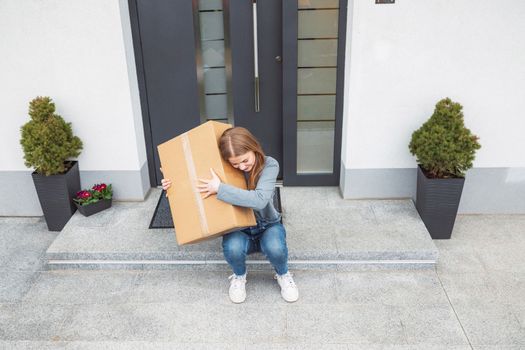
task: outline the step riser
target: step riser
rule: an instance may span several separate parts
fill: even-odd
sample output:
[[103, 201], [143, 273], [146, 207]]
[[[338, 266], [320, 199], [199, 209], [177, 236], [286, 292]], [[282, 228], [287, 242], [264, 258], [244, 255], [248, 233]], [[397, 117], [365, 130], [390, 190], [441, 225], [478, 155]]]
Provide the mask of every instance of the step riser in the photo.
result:
[[[179, 254], [167, 253], [138, 253], [134, 252], [126, 253], [49, 253], [45, 254], [48, 261], [70, 261], [74, 260], [85, 261], [116, 261], [120, 262], [137, 261], [151, 261], [155, 262], [160, 261], [166, 261], [172, 264], [179, 263], [185, 263], [200, 264], [203, 262], [224, 262], [224, 254], [221, 252], [182, 252]], [[438, 261], [438, 251], [398, 252], [369, 252], [321, 253], [306, 253], [300, 254], [294, 253], [290, 253], [288, 257], [289, 262], [294, 261], [323, 262], [328, 261], [331, 263], [359, 263], [364, 262], [369, 263], [399, 261], [408, 261], [412, 262], [425, 261]], [[265, 256], [259, 252], [249, 254], [247, 261], [261, 262], [263, 261], [268, 262]]]
[[[224, 261], [147, 261], [64, 261], [50, 260], [47, 265], [47, 269], [52, 270], [66, 270], [71, 269], [94, 270], [182, 270], [205, 271], [231, 271], [231, 267]], [[346, 262], [338, 261], [334, 262], [326, 261], [288, 261], [289, 270], [350, 271], [398, 270], [410, 270], [434, 269], [437, 261], [427, 260], [418, 260], [403, 261], [399, 260], [397, 261], [350, 261]], [[274, 271], [269, 262], [255, 261], [246, 261], [248, 270], [266, 271]]]

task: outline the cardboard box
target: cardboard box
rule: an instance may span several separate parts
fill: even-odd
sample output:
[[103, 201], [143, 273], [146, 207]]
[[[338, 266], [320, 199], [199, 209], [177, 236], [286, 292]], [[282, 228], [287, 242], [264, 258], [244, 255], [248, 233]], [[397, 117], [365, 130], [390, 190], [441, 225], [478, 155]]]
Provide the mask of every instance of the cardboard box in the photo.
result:
[[167, 190], [170, 208], [174, 223], [176, 238], [179, 245], [195, 243], [214, 238], [245, 227], [256, 225], [255, 216], [252, 209], [233, 205], [217, 199], [215, 194], [203, 199], [205, 193], [198, 191], [197, 185], [202, 183], [197, 179], [211, 179], [210, 167], [218, 175], [222, 182], [247, 190], [246, 181], [242, 172], [232, 167], [229, 162], [222, 160], [218, 146], [218, 141], [223, 132], [233, 125], [213, 121], [209, 121], [157, 146], [164, 177], [172, 180], [172, 186]]

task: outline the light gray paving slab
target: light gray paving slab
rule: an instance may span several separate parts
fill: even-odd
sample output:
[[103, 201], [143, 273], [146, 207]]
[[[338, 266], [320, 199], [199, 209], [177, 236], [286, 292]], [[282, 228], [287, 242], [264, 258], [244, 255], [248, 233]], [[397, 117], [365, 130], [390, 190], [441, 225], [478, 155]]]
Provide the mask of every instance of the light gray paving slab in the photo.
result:
[[519, 316], [520, 307], [524, 304], [521, 298], [515, 299], [506, 286], [497, 285], [490, 273], [465, 273], [463, 274], [440, 274], [440, 278], [446, 292], [471, 343], [477, 345], [499, 345], [525, 344], [525, 332]]
[[480, 306], [487, 305], [493, 305], [504, 304], [504, 300], [496, 287], [490, 280], [489, 274], [485, 273], [463, 273], [461, 274], [441, 274], [439, 278], [449, 299], [453, 305], [463, 303]]
[[283, 209], [283, 212], [292, 211], [289, 209], [304, 206], [306, 201], [309, 207], [325, 208], [330, 205], [330, 200], [337, 198], [338, 192], [337, 187], [305, 187], [301, 186], [287, 187], [281, 187], [281, 201]]
[[334, 233], [334, 228], [330, 226], [325, 226], [319, 225], [307, 227], [297, 227], [293, 222], [285, 225], [287, 233], [287, 238], [286, 238], [289, 254], [289, 258], [296, 259], [304, 259], [311, 260], [331, 258], [335, 258], [337, 255], [337, 250]]
[[394, 345], [372, 344], [361, 345], [359, 344], [347, 344], [348, 350], [418, 350], [422, 349], [427, 350], [469, 350], [473, 349], [468, 345], [464, 345], [434, 344], [427, 344], [405, 345]]
[[449, 240], [436, 240], [434, 242], [438, 249], [440, 258], [436, 266], [437, 273], [483, 273], [487, 272], [487, 268], [481, 258], [479, 253], [469, 245], [457, 244], [456, 238]]
[[45, 254], [46, 250], [59, 233], [48, 231], [45, 222], [42, 218], [23, 217], [19, 218], [4, 217], [0, 217], [0, 269], [4, 269], [20, 271], [38, 271], [43, 269], [45, 265]]
[[397, 307], [398, 311], [397, 314], [408, 344], [416, 344], [422, 348], [426, 348], [429, 344], [442, 345], [469, 345], [469, 342], [458, 320], [454, 311], [450, 305], [441, 303], [433, 305], [415, 305], [408, 307]]
[[162, 304], [130, 304], [107, 304], [75, 305], [75, 310], [69, 314], [64, 326], [61, 330], [61, 339], [69, 341], [119, 341], [148, 340], [155, 339], [160, 341], [174, 339], [180, 342], [199, 342], [198, 334], [203, 331], [206, 316], [202, 314], [202, 321], [195, 314], [196, 309], [191, 310], [192, 306], [177, 305], [168, 303]]
[[10, 270], [0, 269], [0, 303], [11, 302], [15, 302], [23, 298], [33, 283], [36, 277], [36, 273], [31, 271], [24, 271]]
[[493, 215], [487, 214], [485, 215], [458, 215], [456, 219], [452, 236], [455, 240], [467, 242], [471, 245], [475, 246], [480, 245], [491, 245], [517, 243], [525, 243], [525, 235], [523, 235], [523, 229], [525, 226], [525, 215]]
[[398, 309], [394, 307], [385, 305], [353, 305], [349, 304], [331, 305], [308, 305], [292, 304], [287, 309], [287, 321], [286, 334], [288, 343], [304, 342], [321, 343], [327, 342], [344, 343], [379, 344], [408, 344], [402, 326], [397, 318]]
[[57, 235], [57, 232], [52, 231], [48, 231], [43, 215], [42, 217], [0, 217], [0, 234], [2, 238], [0, 242], [0, 249], [9, 246], [16, 246], [23, 245], [25, 246], [43, 248], [50, 244]]
[[525, 271], [525, 256], [523, 252], [525, 248], [525, 221], [522, 215], [458, 215], [452, 235], [451, 240], [438, 240], [434, 241], [439, 250], [443, 252], [443, 262], [439, 262], [437, 267], [439, 272], [459, 273], [464, 272], [483, 272], [495, 271], [520, 273]]
[[490, 247], [476, 247], [474, 248], [488, 271], [499, 271], [519, 273], [525, 273], [525, 244], [517, 244], [497, 245]]
[[317, 350], [321, 349], [332, 350], [347, 350], [349, 345], [344, 343], [328, 343], [324, 342], [326, 343], [300, 343], [288, 344], [286, 348], [286, 349], [291, 350]]
[[[282, 343], [264, 343], [252, 344], [234, 343], [231, 341], [227, 343], [190, 343], [147, 341], [73, 341], [69, 342], [57, 341], [0, 341], [0, 349], [25, 350], [43, 350], [50, 349], [83, 350], [129, 350], [146, 350], [150, 349], [160, 350], [185, 349], [206, 350], [218, 350], [265, 349], [316, 350], [320, 349], [325, 350], [344, 350], [348, 349], [355, 350], [418, 350], [423, 348], [421, 344], [413, 345], [393, 345], [371, 344], [321, 343], [296, 343], [292, 344]], [[432, 344], [424, 344], [424, 350], [466, 350], [473, 348], [469, 346], [441, 345]], [[475, 346], [474, 349], [485, 349], [494, 350], [498, 349], [509, 350], [517, 350], [522, 348], [519, 346]]]
[[428, 244], [434, 244], [430, 241], [420, 241], [408, 230], [399, 230], [392, 226], [386, 226], [381, 228], [373, 227], [366, 225], [356, 225], [352, 227], [343, 227], [335, 229], [335, 241], [338, 251], [337, 259], [376, 260], [423, 260], [436, 261], [438, 258], [438, 250]]
[[428, 345], [468, 345], [468, 342], [458, 322], [452, 309], [449, 305], [435, 305], [391, 306], [379, 303], [369, 303], [367, 304], [342, 304], [337, 306], [331, 305], [322, 306], [318, 305], [311, 305], [307, 306], [295, 305], [289, 308], [287, 314], [289, 337], [291, 343], [301, 338], [316, 342], [328, 341], [343, 342], [352, 344], [357, 343], [392, 345], [412, 344], [426, 349]]
[[336, 291], [336, 303], [361, 304], [381, 304], [385, 305], [413, 307], [425, 305], [447, 306], [449, 303], [446, 295], [442, 289], [440, 282], [434, 271], [379, 271], [375, 272], [339, 272], [334, 274]]
[[519, 345], [525, 348], [525, 332], [513, 307], [498, 303], [486, 303], [482, 304], [466, 301], [453, 303], [454, 308], [470, 342], [473, 345], [494, 345], [498, 346]]
[[189, 343], [169, 342], [147, 341], [76, 341], [68, 342], [58, 341], [52, 342], [36, 341], [0, 342], [0, 349], [27, 350], [41, 350], [54, 349], [77, 350], [215, 350], [244, 350], [247, 346], [243, 344], [227, 343]]
[[515, 317], [516, 317], [521, 328], [525, 329], [525, 307], [522, 302], [521, 304], [514, 305], [513, 308], [513, 313]]
[[[0, 341], [0, 349], [25, 350], [46, 350], [55, 349], [78, 350], [168, 350], [231, 350], [279, 349], [302, 350], [418, 350], [422, 348], [417, 345], [392, 345], [370, 344], [350, 344], [316, 343], [276, 344], [263, 343], [259, 344], [236, 344], [231, 342], [227, 343], [188, 343], [166, 342], [144, 341], [126, 341], [122, 342], [114, 341], [96, 341], [90, 342], [84, 341], [64, 342], [58, 341], [54, 342], [36, 341]], [[467, 350], [472, 349], [470, 346], [430, 345], [426, 345], [424, 350]], [[473, 349], [493, 350], [517, 350], [521, 348], [517, 347], [504, 347], [480, 346]]]
[[[260, 305], [247, 304], [247, 303], [238, 304], [207, 306], [214, 310], [211, 314], [211, 323], [217, 325], [212, 328], [213, 332], [209, 338], [224, 342], [233, 339], [242, 339], [241, 341], [245, 343], [268, 343], [273, 344], [277, 343], [281, 344], [286, 342], [287, 316], [287, 306], [284, 301], [282, 304], [270, 305], [266, 304]], [[225, 318], [224, 315], [231, 315]]]
[[0, 339], [5, 340], [60, 340], [59, 336], [62, 331], [62, 327], [65, 320], [72, 311], [70, 306], [58, 304], [37, 304], [19, 302], [15, 303], [10, 303], [0, 304]]
[[285, 350], [289, 348], [288, 344], [284, 343], [261, 343], [257, 344], [247, 344], [245, 345], [245, 349], [250, 350], [267, 350], [265, 349], [274, 350]]
[[[525, 273], [517, 273], [501, 271], [491, 271], [488, 275], [490, 282], [496, 289], [503, 302], [509, 305], [524, 307], [525, 309]], [[524, 321], [523, 325], [525, 325]]]
[[435, 265], [432, 263], [427, 261], [423, 262], [413, 262], [407, 261], [396, 263], [394, 259], [393, 261], [384, 262], [378, 261], [378, 263], [365, 263], [367, 262], [356, 264], [339, 264], [337, 267], [337, 271], [392, 271], [396, 270], [413, 271], [435, 270]]
[[135, 288], [135, 280], [141, 271], [73, 271], [47, 271], [39, 273], [32, 287], [24, 297], [24, 301], [30, 303], [84, 304], [97, 303], [122, 303], [127, 301], [130, 297], [132, 292]]
[[172, 341], [184, 343], [200, 343], [204, 341], [211, 343], [224, 343], [232, 339], [241, 339], [247, 337], [255, 342], [282, 342], [285, 322], [284, 310], [267, 305], [262, 311], [259, 306], [241, 305], [208, 305], [202, 306], [167, 303], [158, 303], [138, 304], [129, 303], [125, 304], [109, 304], [77, 305], [75, 312], [70, 314], [61, 332], [61, 338], [68, 341], [111, 340], [125, 341], [154, 339], [158, 341]]
[[398, 257], [412, 259], [416, 258], [437, 260], [438, 255], [434, 245], [412, 202], [408, 200], [373, 200], [369, 205], [373, 212], [374, 220], [359, 219], [353, 220], [348, 224], [336, 228], [335, 233], [336, 244], [338, 248], [340, 258], [348, 257], [353, 258], [357, 252], [361, 252], [364, 259], [368, 253], [371, 259], [382, 257], [389, 259]]
[[474, 345], [473, 348], [475, 350], [522, 350], [524, 346], [520, 345]]
[[169, 270], [163, 271], [151, 270], [141, 272], [135, 281], [135, 286], [131, 292], [129, 301], [135, 303], [155, 303], [166, 302], [184, 304], [193, 304], [202, 305], [206, 304], [208, 300], [214, 304], [225, 297], [228, 298], [226, 286], [227, 278], [227, 273], [219, 271], [183, 271]]
[[46, 265], [46, 256], [45, 247], [37, 249], [20, 246], [9, 248], [2, 257], [1, 268], [16, 271], [28, 271], [35, 272], [44, 270]]
[[26, 340], [14, 341], [6, 341], [0, 340], [0, 349], [5, 350], [9, 349], [10, 350], [39, 350], [64, 349], [68, 349], [69, 344], [67, 342], [53, 341], [30, 341]]
[[283, 214], [283, 223], [288, 224], [294, 224], [295, 227], [304, 228], [321, 226], [334, 227], [350, 225], [357, 221], [365, 221], [372, 224], [377, 224], [376, 218], [373, 211], [368, 203], [361, 203], [361, 205], [352, 207], [344, 206], [340, 208], [330, 207], [321, 207], [311, 206], [310, 202], [304, 202], [295, 204], [297, 206], [288, 206], [286, 211]]

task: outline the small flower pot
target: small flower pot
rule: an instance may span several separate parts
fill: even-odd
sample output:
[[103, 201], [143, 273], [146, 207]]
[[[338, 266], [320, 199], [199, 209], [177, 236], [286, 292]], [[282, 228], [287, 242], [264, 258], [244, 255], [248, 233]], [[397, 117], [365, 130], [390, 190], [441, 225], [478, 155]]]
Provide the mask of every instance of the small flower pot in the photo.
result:
[[97, 202], [86, 205], [79, 205], [79, 204], [75, 202], [76, 207], [77, 207], [79, 212], [85, 216], [89, 216], [106, 209], [110, 208], [112, 204], [112, 199], [102, 199], [98, 201]]

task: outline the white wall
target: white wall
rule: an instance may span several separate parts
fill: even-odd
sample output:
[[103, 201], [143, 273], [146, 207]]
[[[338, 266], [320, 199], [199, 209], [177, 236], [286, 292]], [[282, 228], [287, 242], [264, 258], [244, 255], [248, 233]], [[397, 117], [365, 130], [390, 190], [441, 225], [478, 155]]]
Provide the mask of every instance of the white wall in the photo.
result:
[[[355, 169], [386, 168], [416, 168], [415, 157], [408, 152], [411, 133], [430, 117], [438, 100], [447, 96], [463, 105], [466, 125], [472, 132], [480, 137], [481, 149], [477, 151], [473, 167], [525, 167], [525, 13], [525, 2], [518, 0], [424, 0], [397, 0], [395, 4], [377, 5], [371, 0], [353, 0], [353, 18], [349, 9], [347, 45], [342, 159], [346, 167]], [[523, 177], [514, 181], [525, 181]]]
[[32, 169], [25, 168], [22, 149], [19, 143], [21, 126], [29, 120], [28, 103], [36, 96], [50, 96], [55, 103], [57, 111], [66, 121], [72, 123], [73, 131], [84, 143], [82, 154], [78, 157], [82, 189], [100, 182], [113, 183], [115, 200], [143, 200], [149, 189], [148, 171], [139, 95], [128, 9], [126, 0], [95, 0], [87, 2], [80, 0], [0, 0], [0, 107], [2, 122], [0, 133], [0, 215], [17, 216], [43, 215], [31, 177]]
[[50, 96], [56, 104], [57, 112], [67, 121], [72, 123], [74, 133], [83, 140], [84, 148], [78, 159], [81, 171], [120, 170], [140, 170], [146, 162], [145, 148], [127, 5], [126, 0], [93, 0], [88, 2], [81, 0], [24, 0], [1, 0], [0, 5], [0, 106], [2, 125], [0, 132], [0, 171], [27, 170], [23, 162], [23, 154], [19, 142], [21, 125], [29, 120], [28, 111], [29, 101], [39, 95]]

